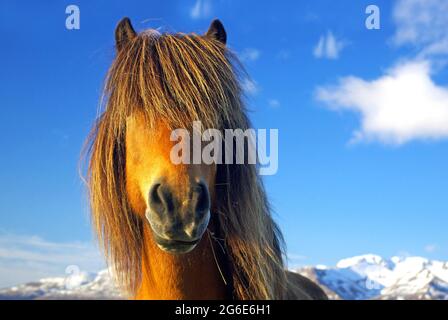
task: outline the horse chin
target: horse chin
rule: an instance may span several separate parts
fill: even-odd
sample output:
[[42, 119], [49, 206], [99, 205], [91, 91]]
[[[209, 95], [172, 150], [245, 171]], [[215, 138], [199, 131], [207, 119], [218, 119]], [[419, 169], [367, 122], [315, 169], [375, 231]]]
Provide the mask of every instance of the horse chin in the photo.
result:
[[200, 241], [202, 239], [198, 239], [193, 241], [183, 241], [167, 239], [162, 238], [157, 235], [153, 232], [154, 236], [154, 239], [158, 247], [162, 250], [169, 253], [176, 254], [182, 254], [187, 253], [193, 250], [197, 245]]
[[196, 246], [197, 245], [182, 245], [168, 246], [161, 244], [157, 243], [158, 247], [162, 250], [168, 253], [175, 254], [183, 254], [188, 253], [193, 250]]

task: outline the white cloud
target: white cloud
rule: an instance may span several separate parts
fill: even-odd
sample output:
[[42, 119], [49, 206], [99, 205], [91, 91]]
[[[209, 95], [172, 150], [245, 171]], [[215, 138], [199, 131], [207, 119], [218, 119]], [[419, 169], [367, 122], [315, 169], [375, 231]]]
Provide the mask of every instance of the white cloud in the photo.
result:
[[273, 108], [277, 108], [281, 105], [280, 104], [279, 100], [275, 99], [270, 99], [268, 102], [269, 106]]
[[359, 113], [361, 120], [360, 128], [354, 133], [352, 141], [373, 140], [398, 145], [414, 140], [443, 139], [448, 138], [448, 87], [435, 83], [432, 78], [433, 74], [446, 66], [448, 55], [448, 0], [398, 0], [393, 11], [393, 17], [396, 27], [396, 31], [392, 39], [394, 44], [398, 46], [411, 46], [414, 50], [415, 58], [397, 64], [380, 77], [373, 80], [365, 80], [359, 77], [351, 76], [342, 78], [337, 85], [318, 88], [316, 98], [324, 102], [333, 110], [349, 110]]
[[396, 45], [411, 45], [416, 47], [421, 50], [420, 55], [425, 56], [443, 54], [448, 54], [448, 1], [444, 0], [399, 0], [393, 10], [393, 16], [396, 27], [396, 31], [393, 40]]
[[253, 95], [257, 94], [259, 90], [259, 88], [256, 82], [248, 78], [244, 78], [242, 81], [241, 85], [243, 90], [246, 94]]
[[425, 246], [424, 250], [428, 253], [432, 253], [436, 251], [437, 249], [437, 245], [435, 244], [429, 244]]
[[242, 61], [256, 61], [260, 56], [260, 51], [254, 48], [247, 48], [243, 50], [239, 56]]
[[0, 288], [25, 282], [37, 280], [43, 277], [57, 276], [64, 275], [66, 268], [70, 265], [77, 265], [81, 270], [94, 271], [104, 268], [104, 262], [98, 250], [92, 243], [82, 242], [67, 242], [61, 243], [48, 241], [36, 236], [27, 236], [3, 233], [0, 233]]
[[190, 14], [191, 18], [195, 19], [204, 18], [208, 18], [211, 14], [212, 8], [210, 0], [196, 0], [195, 4], [194, 5], [191, 9]]
[[353, 76], [342, 78], [336, 86], [330, 87], [320, 87], [317, 91], [317, 99], [326, 103], [334, 110], [353, 110], [361, 115], [361, 126], [354, 134], [353, 141], [366, 140], [375, 140], [392, 144], [400, 144], [417, 139], [439, 139], [448, 137], [448, 88], [436, 85], [430, 78], [430, 63], [426, 61], [409, 61], [398, 65], [391, 69], [384, 75], [376, 80], [368, 81]]
[[338, 59], [341, 51], [345, 45], [343, 41], [337, 40], [330, 30], [326, 35], [322, 35], [320, 38], [313, 51], [314, 56], [317, 58]]

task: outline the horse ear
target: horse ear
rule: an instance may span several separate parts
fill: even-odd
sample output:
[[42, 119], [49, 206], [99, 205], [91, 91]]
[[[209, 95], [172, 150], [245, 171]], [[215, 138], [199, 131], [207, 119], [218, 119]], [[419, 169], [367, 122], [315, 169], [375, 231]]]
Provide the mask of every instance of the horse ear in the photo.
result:
[[137, 35], [131, 24], [130, 18], [126, 17], [125, 16], [118, 24], [115, 30], [115, 37], [116, 47], [117, 51], [120, 51], [130, 40], [134, 39]]
[[227, 40], [227, 37], [226, 32], [223, 25], [220, 20], [216, 19], [212, 21], [206, 34], [206, 36], [219, 41], [223, 44], [225, 45]]

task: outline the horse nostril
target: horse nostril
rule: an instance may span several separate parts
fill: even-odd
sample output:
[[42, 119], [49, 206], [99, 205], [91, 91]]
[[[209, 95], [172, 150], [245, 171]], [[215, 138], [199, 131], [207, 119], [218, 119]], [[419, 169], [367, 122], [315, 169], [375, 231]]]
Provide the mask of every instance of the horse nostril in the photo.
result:
[[151, 189], [149, 195], [149, 206], [153, 212], [160, 216], [169, 213], [173, 213], [174, 209], [173, 197], [169, 189], [160, 184], [155, 184]]
[[198, 183], [194, 188], [192, 198], [192, 203], [194, 211], [197, 214], [203, 214], [209, 211], [210, 209], [210, 198], [207, 186], [203, 183]]

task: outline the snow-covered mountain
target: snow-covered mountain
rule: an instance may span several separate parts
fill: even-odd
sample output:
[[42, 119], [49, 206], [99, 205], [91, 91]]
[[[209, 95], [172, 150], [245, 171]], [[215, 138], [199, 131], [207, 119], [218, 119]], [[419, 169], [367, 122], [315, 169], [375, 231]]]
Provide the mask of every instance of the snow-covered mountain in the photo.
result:
[[448, 300], [448, 262], [433, 261], [420, 257], [394, 257], [387, 259], [371, 254], [340, 260], [335, 267], [329, 267], [321, 266], [300, 268], [298, 272], [312, 279], [321, 286], [332, 299], [348, 299], [352, 300], [373, 299], [429, 299]]
[[[335, 267], [318, 266], [301, 268], [296, 271], [308, 277], [321, 286], [331, 299], [441, 299], [448, 300], [448, 262], [433, 261], [419, 257], [394, 257], [390, 259], [385, 259], [377, 255], [369, 254], [340, 260]], [[114, 285], [108, 270], [103, 270], [96, 274], [80, 272], [66, 277], [42, 279], [38, 281], [0, 290], [0, 299], [120, 299], [124, 298]]]
[[105, 269], [97, 273], [90, 273], [82, 272], [71, 275], [67, 277], [60, 277], [46, 278], [36, 281], [0, 290], [0, 299], [26, 299], [24, 300], [38, 299], [123, 299], [119, 291], [114, 285], [109, 270]]

